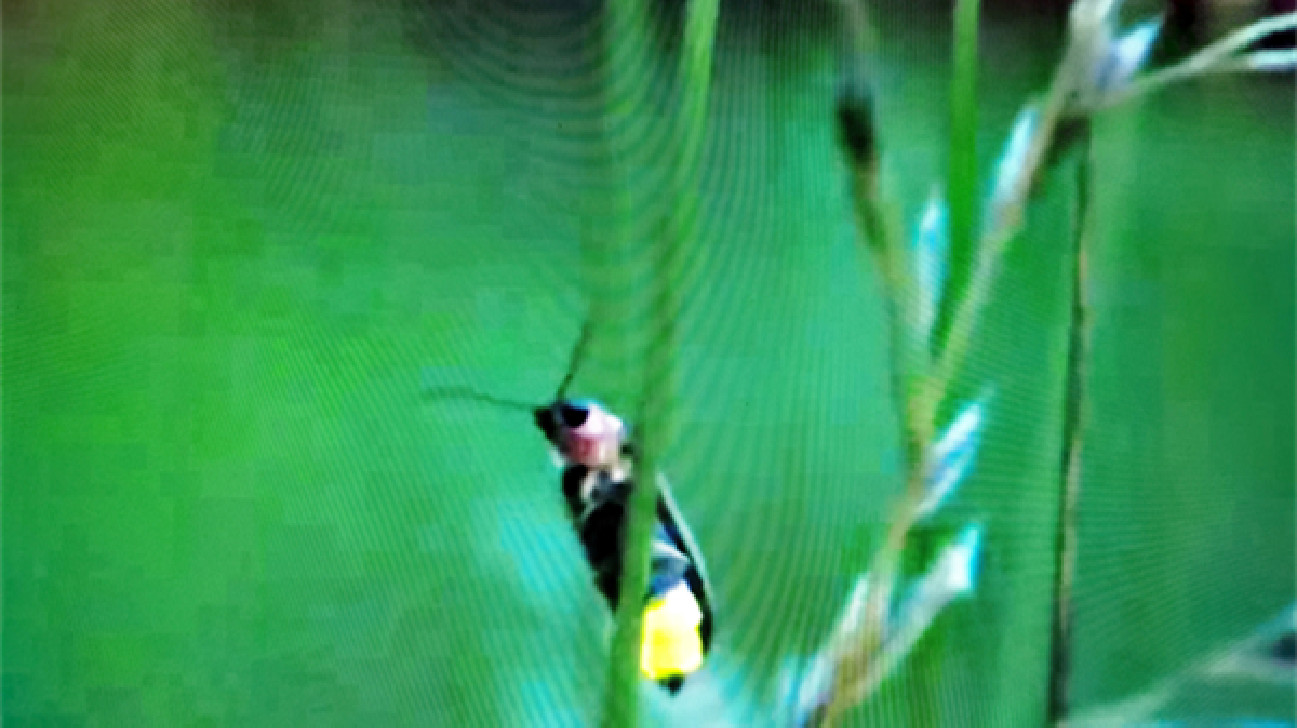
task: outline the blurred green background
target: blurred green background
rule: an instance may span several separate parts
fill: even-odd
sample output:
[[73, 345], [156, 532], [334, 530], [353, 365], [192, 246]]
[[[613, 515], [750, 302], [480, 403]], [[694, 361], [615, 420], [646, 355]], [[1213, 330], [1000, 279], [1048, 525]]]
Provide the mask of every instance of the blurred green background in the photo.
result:
[[[469, 383], [504, 396], [537, 400], [553, 391], [586, 307], [580, 244], [598, 209], [588, 201], [599, 105], [593, 4], [227, 1], [5, 3], [4, 9], [3, 426], [3, 719], [12, 726], [590, 725], [601, 701], [607, 621], [569, 528], [543, 443], [524, 415], [420, 397], [424, 382]], [[1079, 561], [1074, 695], [1080, 708], [1124, 698], [1250, 629], [1294, 599], [1294, 95], [1290, 79], [1216, 79], [1107, 116], [1098, 127], [1100, 245], [1094, 254], [1095, 356]], [[716, 583], [719, 632], [712, 666], [674, 703], [647, 692], [654, 720], [671, 725], [767, 725], [782, 659], [814, 650], [832, 623], [899, 487], [880, 303], [872, 274], [859, 263], [830, 122], [834, 28], [827, 8], [769, 4], [722, 10], [701, 222], [681, 325], [681, 435], [667, 465]], [[856, 719], [862, 724], [1038, 725], [1044, 713], [1065, 317], [1069, 181], [1051, 182], [1006, 270], [962, 384], [999, 390], [978, 469], [952, 510], [989, 526], [989, 560], [979, 598], [951, 610], [935, 642]], [[944, 165], [948, 39], [946, 10], [891, 1], [880, 12], [880, 110], [893, 174], [911, 219]], [[1059, 14], [990, 5], [983, 34], [981, 160], [989, 166], [1024, 94], [1041, 88], [1059, 49]], [[1167, 717], [1293, 716], [1293, 688], [1245, 686], [1184, 691], [1163, 711]], [[595, 357], [576, 387], [624, 410], [625, 373]]]

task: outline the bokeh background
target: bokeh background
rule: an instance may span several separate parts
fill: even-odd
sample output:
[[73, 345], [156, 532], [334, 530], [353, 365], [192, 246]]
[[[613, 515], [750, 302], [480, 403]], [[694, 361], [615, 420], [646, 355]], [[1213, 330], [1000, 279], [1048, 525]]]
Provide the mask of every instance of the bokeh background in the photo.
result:
[[[538, 401], [554, 389], [587, 306], [580, 242], [599, 209], [589, 198], [600, 122], [596, 5], [588, 2], [69, 1], [4, 3], [3, 121], [3, 716], [9, 725], [108, 726], [580, 726], [594, 723], [606, 672], [606, 610], [591, 587], [542, 442], [525, 415], [421, 397], [425, 382], [466, 383], [506, 396]], [[1290, 77], [1198, 82], [1106, 116], [1097, 127], [1100, 242], [1094, 256], [1095, 345], [1077, 593], [1074, 697], [1081, 708], [1133, 695], [1263, 621], [1294, 600], [1294, 92]], [[709, 669], [675, 702], [647, 692], [651, 719], [665, 725], [769, 725], [782, 660], [814, 650], [832, 623], [900, 487], [881, 304], [869, 266], [858, 257], [830, 120], [836, 29], [828, 6], [772, 2], [724, 5], [718, 44], [700, 223], [681, 327], [680, 437], [666, 462], [717, 589], [718, 643]], [[1050, 182], [1006, 268], [961, 387], [996, 386], [998, 393], [978, 468], [952, 510], [988, 524], [989, 558], [978, 599], [951, 609], [931, 642], [856, 720], [862, 725], [1034, 726], [1044, 716], [1065, 334], [1069, 180]], [[879, 108], [893, 176], [911, 219], [944, 167], [949, 8], [896, 0], [879, 4]], [[1025, 95], [1042, 87], [1060, 48], [1063, 11], [1043, 3], [988, 3], [984, 13], [980, 158], [988, 169]], [[1294, 718], [1293, 687], [1239, 683], [1182, 690], [1162, 712], [1167, 719]], [[613, 403], [626, 375], [595, 358], [576, 388]], [[663, 58], [677, 51], [679, 2], [657, 5]]]

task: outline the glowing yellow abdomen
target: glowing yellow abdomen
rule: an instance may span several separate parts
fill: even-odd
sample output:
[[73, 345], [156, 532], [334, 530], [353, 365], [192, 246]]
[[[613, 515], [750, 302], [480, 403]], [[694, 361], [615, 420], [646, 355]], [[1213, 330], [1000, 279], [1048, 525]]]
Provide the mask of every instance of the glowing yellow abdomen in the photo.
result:
[[646, 606], [643, 619], [643, 631], [641, 655], [641, 670], [646, 677], [657, 680], [677, 675], [687, 675], [697, 670], [703, 663], [703, 644], [698, 628], [703, 615], [693, 595], [683, 581], [663, 595], [655, 598]]

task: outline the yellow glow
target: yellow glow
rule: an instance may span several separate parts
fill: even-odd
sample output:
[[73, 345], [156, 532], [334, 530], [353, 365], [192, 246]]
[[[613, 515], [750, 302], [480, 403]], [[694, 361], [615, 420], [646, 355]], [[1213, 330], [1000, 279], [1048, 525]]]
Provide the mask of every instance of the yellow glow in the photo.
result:
[[698, 626], [702, 618], [702, 613], [686, 585], [681, 583], [661, 597], [650, 602], [644, 612], [641, 669], [646, 677], [655, 680], [675, 675], [687, 675], [697, 670], [703, 662], [703, 648]]

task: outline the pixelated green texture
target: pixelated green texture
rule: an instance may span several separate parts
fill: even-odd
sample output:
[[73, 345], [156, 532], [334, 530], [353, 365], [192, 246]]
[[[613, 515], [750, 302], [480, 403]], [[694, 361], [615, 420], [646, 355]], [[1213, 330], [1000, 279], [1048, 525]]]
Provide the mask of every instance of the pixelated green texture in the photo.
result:
[[[588, 725], [597, 714], [606, 662], [606, 609], [591, 587], [541, 442], [525, 415], [420, 397], [422, 382], [469, 383], [504, 396], [538, 400], [553, 391], [585, 308], [580, 246], [596, 110], [595, 25], [553, 3], [481, 10], [454, 3], [427, 14], [410, 4], [127, 2], [7, 3], [4, 10], [3, 427], [4, 719], [111, 725]], [[1185, 87], [1104, 120], [1098, 135], [1100, 243], [1094, 257], [1094, 382], [1078, 568], [1075, 686], [1077, 708], [1122, 697], [1268, 617], [1293, 598], [1294, 128], [1290, 82], [1222, 79]], [[900, 485], [880, 304], [873, 279], [860, 273], [829, 112], [834, 64], [824, 18], [777, 30], [722, 12], [697, 250], [687, 271], [680, 334], [679, 440], [665, 461], [716, 582], [718, 630], [713, 664], [675, 704], [651, 698], [659, 723], [758, 725], [769, 715], [779, 660], [814, 648], [829, 627]], [[1066, 302], [1067, 181], [1053, 182], [1012, 254], [965, 375], [969, 388], [990, 380], [1001, 390], [976, 474], [952, 509], [987, 520], [990, 556], [979, 598], [950, 612], [941, 642], [940, 711], [950, 725], [1031, 725], [1043, 714]], [[910, 219], [944, 164], [949, 16], [913, 9], [881, 15], [880, 115]], [[1057, 24], [987, 11], [982, 47], [979, 168], [988, 169], [1024, 93], [1040, 88], [1057, 53]], [[1292, 690], [1257, 688], [1187, 694], [1174, 707], [1183, 715], [1292, 715]], [[626, 411], [617, 363], [596, 357], [576, 388]], [[855, 717], [862, 725], [904, 707], [905, 672]], [[647, 131], [644, 176], [662, 175], [650, 150], [664, 140]]]

